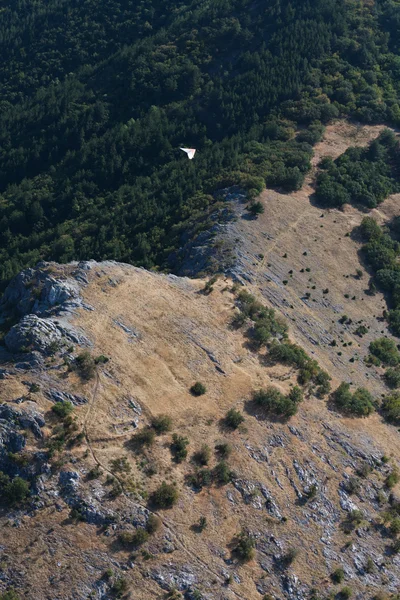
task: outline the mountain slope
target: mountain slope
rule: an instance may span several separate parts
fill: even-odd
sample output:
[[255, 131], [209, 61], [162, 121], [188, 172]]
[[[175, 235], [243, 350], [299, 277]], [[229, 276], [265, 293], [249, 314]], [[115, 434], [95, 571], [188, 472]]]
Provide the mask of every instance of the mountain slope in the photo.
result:
[[[154, 274], [124, 264], [91, 262], [64, 266], [45, 264], [16, 281], [3, 298], [2, 316], [9, 314], [11, 297], [21, 314], [27, 312], [63, 331], [59, 344], [35, 355], [35, 347], [25, 348], [25, 357], [2, 354], [1, 400], [18, 412], [36, 411], [45, 415], [44, 439], [26, 430], [26, 446], [20, 453], [39, 466], [35, 476], [21, 460], [1, 458], [2, 469], [18, 468], [37, 493], [23, 504], [4, 513], [3, 539], [2, 581], [28, 599], [48, 598], [47, 579], [51, 586], [51, 596], [65, 599], [114, 597], [120, 584], [129, 598], [161, 598], [176, 586], [189, 598], [239, 598], [255, 600], [268, 593], [275, 597], [308, 599], [312, 587], [324, 594], [349, 584], [356, 598], [370, 597], [379, 590], [398, 590], [398, 556], [389, 554], [390, 538], [381, 520], [388, 505], [389, 491], [384, 482], [398, 462], [398, 433], [375, 413], [367, 419], [345, 419], [308, 391], [297, 415], [286, 423], [267, 416], [251, 402], [253, 391], [273, 384], [286, 394], [296, 382], [296, 370], [283, 365], [269, 365], [263, 353], [251, 347], [241, 331], [230, 327], [237, 310], [237, 295], [228, 279], [220, 279], [207, 296], [203, 293], [204, 282]], [[230, 483], [205, 482], [200, 490], [196, 455], [206, 443], [211, 450], [207, 468], [212, 471], [222, 458], [214, 448], [225, 441], [233, 448], [227, 459]], [[179, 493], [178, 503], [169, 510], [152, 504], [152, 493], [164, 481], [174, 484]], [[152, 513], [162, 520], [156, 532], [139, 547], [120, 539], [144, 526]], [[99, 357], [95, 371], [71, 368], [84, 347], [70, 342], [73, 335], [90, 344], [90, 355]], [[141, 434], [162, 413], [171, 417], [171, 430], [160, 435], [147, 447]], [[244, 530], [255, 540], [255, 556], [246, 564], [233, 551], [236, 537]], [[170, 448], [173, 433], [189, 438], [188, 459], [175, 463]], [[59, 391], [75, 402], [72, 421], [51, 409]], [[224, 424], [227, 409], [239, 409], [246, 421], [235, 431]], [[342, 586], [330, 582], [330, 574], [341, 566], [345, 570]], [[206, 394], [196, 397], [189, 392], [195, 380], [206, 384]], [[41, 452], [47, 445], [50, 467]], [[350, 523], [359, 509], [362, 521]], [[201, 532], [200, 517], [206, 517], [206, 525]]]

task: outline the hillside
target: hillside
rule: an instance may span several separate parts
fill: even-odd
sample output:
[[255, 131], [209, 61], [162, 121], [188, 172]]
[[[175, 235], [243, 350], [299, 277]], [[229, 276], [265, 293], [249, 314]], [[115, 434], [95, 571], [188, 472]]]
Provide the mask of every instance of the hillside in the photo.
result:
[[[387, 478], [399, 462], [398, 432], [376, 413], [365, 419], [344, 417], [307, 385], [297, 414], [285, 422], [267, 415], [251, 401], [253, 392], [272, 384], [285, 394], [296, 384], [297, 370], [291, 367], [266, 361], [264, 352], [250, 345], [244, 330], [231, 327], [232, 318], [238, 311], [240, 290], [223, 276], [204, 294], [205, 281], [156, 274], [124, 264], [91, 262], [63, 266], [45, 263], [18, 276], [5, 293], [0, 310], [5, 319], [15, 307], [19, 314], [4, 342], [18, 354], [2, 351], [1, 398], [3, 449], [0, 458], [2, 470], [31, 481], [33, 496], [3, 511], [1, 582], [29, 600], [128, 597], [146, 600], [162, 598], [176, 588], [188, 598], [257, 600], [261, 598], [325, 598], [349, 585], [355, 598], [372, 598], [377, 591], [396, 592], [399, 587], [399, 558], [391, 549], [390, 522], [383, 517], [394, 507]], [[152, 494], [164, 480], [179, 492], [177, 503], [167, 510], [154, 503]], [[188, 457], [178, 463], [170, 449], [173, 432], [188, 439]], [[131, 535], [146, 526], [150, 515], [158, 515], [154, 533], [137, 543]], [[159, 415], [169, 415], [168, 431], [148, 437], [149, 427]], [[251, 542], [249, 561], [241, 560], [234, 548], [241, 533]], [[245, 421], [235, 430], [224, 420], [231, 407], [240, 411]], [[206, 385], [206, 392], [198, 397], [189, 392], [196, 380]], [[78, 362], [86, 346], [98, 364]], [[227, 448], [232, 447], [225, 460], [228, 474], [215, 470]], [[57, 400], [64, 406], [74, 406], [72, 413], [51, 410]], [[330, 575], [342, 567], [344, 580], [335, 584]], [[343, 379], [352, 372], [343, 363], [339, 374]], [[209, 465], [198, 467], [199, 454]], [[288, 336], [299, 335], [292, 326]]]
[[[400, 600], [400, 0], [322, 0], [4, 0], [0, 10], [0, 524], [0, 600]], [[180, 150], [182, 146], [197, 149], [192, 161]]]

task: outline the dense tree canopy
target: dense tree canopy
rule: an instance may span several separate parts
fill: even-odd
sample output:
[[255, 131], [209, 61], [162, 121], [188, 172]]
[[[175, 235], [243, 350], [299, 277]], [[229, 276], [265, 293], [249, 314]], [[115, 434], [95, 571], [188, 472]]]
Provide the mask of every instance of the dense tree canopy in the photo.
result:
[[400, 190], [400, 152], [398, 139], [391, 131], [386, 130], [366, 148], [352, 147], [334, 161], [328, 157], [321, 161], [322, 170], [318, 176], [317, 181], [316, 197], [323, 206], [340, 206], [344, 204], [353, 202], [363, 205], [368, 208], [374, 208], [383, 201], [391, 194]]
[[[400, 125], [399, 3], [391, 0], [379, 0], [370, 6], [357, 1], [325, 0], [266, 0], [260, 4], [249, 0], [141, 0], [5, 0], [0, 13], [0, 280], [2, 286], [17, 270], [42, 258], [66, 261], [75, 258], [112, 258], [150, 267], [165, 265], [169, 252], [180, 245], [181, 234], [191, 222], [213, 210], [216, 190], [232, 183], [241, 183], [253, 196], [266, 185], [298, 190], [310, 165], [311, 144], [320, 138], [324, 122], [344, 113], [369, 123], [387, 121]], [[199, 148], [195, 160], [190, 161], [177, 149], [183, 144]], [[304, 129], [297, 139], [295, 133], [299, 124]]]

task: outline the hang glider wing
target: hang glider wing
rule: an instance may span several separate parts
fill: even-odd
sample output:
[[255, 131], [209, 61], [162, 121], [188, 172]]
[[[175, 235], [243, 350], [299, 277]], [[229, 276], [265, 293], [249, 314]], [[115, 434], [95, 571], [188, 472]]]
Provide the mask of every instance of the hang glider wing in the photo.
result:
[[196, 149], [190, 148], [180, 148], [181, 150], [185, 152], [190, 160], [193, 159], [194, 156], [196, 152]]

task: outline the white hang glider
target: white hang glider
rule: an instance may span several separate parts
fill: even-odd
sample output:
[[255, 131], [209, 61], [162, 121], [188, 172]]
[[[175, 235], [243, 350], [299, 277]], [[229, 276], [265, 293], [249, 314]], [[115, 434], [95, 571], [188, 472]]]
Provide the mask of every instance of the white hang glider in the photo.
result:
[[190, 148], [180, 148], [181, 150], [185, 152], [190, 160], [192, 160], [193, 159], [196, 152], [196, 149]]

